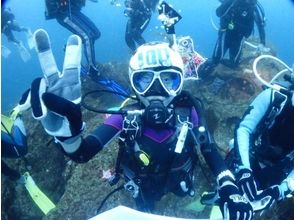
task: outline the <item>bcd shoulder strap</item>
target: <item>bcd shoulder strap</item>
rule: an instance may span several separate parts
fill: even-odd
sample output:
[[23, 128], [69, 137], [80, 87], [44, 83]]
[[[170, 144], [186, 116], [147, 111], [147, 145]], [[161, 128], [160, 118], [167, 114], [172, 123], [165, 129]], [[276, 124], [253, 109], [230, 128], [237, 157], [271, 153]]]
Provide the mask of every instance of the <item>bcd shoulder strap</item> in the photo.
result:
[[276, 117], [282, 110], [287, 100], [287, 96], [275, 90], [273, 90], [272, 95], [272, 101], [270, 106], [265, 117], [264, 122], [265, 129], [269, 128], [273, 123]]

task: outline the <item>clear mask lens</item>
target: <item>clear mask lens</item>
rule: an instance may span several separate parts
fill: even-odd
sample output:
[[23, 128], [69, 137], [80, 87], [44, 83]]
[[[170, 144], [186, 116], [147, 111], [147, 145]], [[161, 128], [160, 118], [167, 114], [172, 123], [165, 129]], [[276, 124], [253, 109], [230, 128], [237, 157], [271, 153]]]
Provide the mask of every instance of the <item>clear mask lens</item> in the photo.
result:
[[179, 88], [181, 84], [181, 75], [177, 72], [166, 71], [162, 71], [161, 73], [160, 71], [160, 78], [159, 78], [162, 84], [167, 91], [177, 91]]
[[134, 87], [137, 91], [139, 93], [145, 93], [149, 87], [152, 82], [154, 77], [154, 73], [150, 71], [142, 71], [138, 72], [135, 72], [132, 79]]

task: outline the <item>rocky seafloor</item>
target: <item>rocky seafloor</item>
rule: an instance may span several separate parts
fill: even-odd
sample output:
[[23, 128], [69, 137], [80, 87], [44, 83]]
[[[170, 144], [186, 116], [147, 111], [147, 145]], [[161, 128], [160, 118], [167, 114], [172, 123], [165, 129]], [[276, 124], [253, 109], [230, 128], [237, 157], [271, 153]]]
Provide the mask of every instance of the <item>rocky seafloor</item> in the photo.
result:
[[[25, 157], [28, 163], [21, 159], [13, 160], [5, 159], [10, 166], [23, 172], [28, 169], [35, 182], [50, 199], [55, 203], [56, 207], [45, 217], [34, 203], [23, 185], [13, 182], [2, 176], [1, 183], [1, 206], [2, 210], [1, 215], [2, 220], [34, 220], [40, 219], [47, 220], [52, 219], [83, 220], [94, 216], [97, 208], [106, 195], [122, 183], [122, 179], [116, 186], [111, 186], [102, 179], [102, 171], [114, 168], [118, 149], [115, 141], [85, 164], [78, 164], [69, 160], [52, 140], [44, 131], [40, 123], [32, 119], [30, 112], [24, 112], [23, 117], [27, 131], [29, 151]], [[205, 106], [205, 113], [209, 128], [213, 134], [222, 154], [227, 150], [228, 144], [233, 135], [234, 128], [248, 105], [261, 90], [261, 85], [255, 78], [251, 70], [254, 57], [250, 51], [245, 51], [240, 66], [234, 70], [220, 64], [211, 75], [200, 81], [186, 81], [184, 89], [188, 90], [195, 96], [201, 99]], [[171, 194], [166, 195], [156, 205], [155, 213], [161, 215], [191, 218], [208, 218], [211, 207], [203, 207], [198, 210], [187, 209], [187, 205], [194, 201], [198, 200], [203, 191], [213, 190], [214, 181], [207, 168], [198, 166], [195, 171], [195, 185], [196, 193], [194, 197], [179, 198]], [[287, 220], [294, 219], [294, 199], [291, 198], [274, 206], [260, 215], [256, 215], [255, 219]], [[107, 73], [109, 77], [114, 79], [120, 84], [128, 88], [128, 70], [127, 63], [105, 63], [103, 67], [103, 73]], [[120, 190], [109, 198], [104, 205], [101, 212], [120, 205], [135, 208], [134, 201], [126, 191]], [[94, 129], [104, 119], [105, 115], [95, 113], [82, 108], [83, 119], [86, 123], [85, 135]], [[113, 98], [105, 96], [91, 96], [90, 100], [95, 107], [106, 106], [110, 106], [115, 102]], [[83, 93], [102, 87], [98, 85], [87, 77], [82, 79]], [[270, 61], [262, 65], [261, 69], [269, 73], [276, 73], [279, 67]]]

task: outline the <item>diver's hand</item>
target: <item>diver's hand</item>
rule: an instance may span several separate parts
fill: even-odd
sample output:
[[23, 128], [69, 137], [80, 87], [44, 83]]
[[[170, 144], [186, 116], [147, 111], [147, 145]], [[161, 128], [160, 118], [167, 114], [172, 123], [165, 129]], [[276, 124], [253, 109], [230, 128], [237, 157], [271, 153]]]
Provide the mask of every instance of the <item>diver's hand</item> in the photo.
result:
[[[66, 48], [63, 66], [63, 71], [60, 73], [57, 67], [51, 48], [49, 36], [45, 30], [39, 29], [34, 34], [34, 38], [39, 60], [43, 73], [43, 78], [40, 79], [39, 96], [34, 98], [39, 99], [41, 104], [44, 103], [43, 108], [45, 110], [40, 112], [38, 107], [32, 105], [33, 114], [36, 118], [41, 120], [43, 126], [48, 134], [59, 137], [69, 137], [77, 135], [82, 130], [82, 124], [80, 108], [81, 96], [81, 84], [80, 77], [82, 42], [80, 37], [76, 35], [72, 35], [68, 38]], [[31, 88], [31, 93], [32, 99], [35, 94]]]
[[219, 189], [220, 203], [220, 208], [222, 212], [224, 219], [229, 220], [235, 220], [237, 219], [248, 220], [252, 219], [253, 215], [253, 210], [251, 205], [247, 199], [241, 195], [241, 194], [237, 186], [231, 181], [227, 181], [223, 182]]
[[255, 200], [250, 202], [253, 207], [254, 211], [261, 211], [271, 207], [275, 201], [278, 201], [280, 197], [280, 190], [278, 184], [267, 189], [262, 191], [256, 196]]
[[76, 104], [79, 104], [81, 100], [81, 83], [80, 79], [81, 57], [81, 45], [82, 45], [80, 37], [76, 35], [71, 35], [68, 39], [66, 47], [64, 62], [63, 67], [63, 71], [60, 73], [58, 69], [53, 55], [51, 49], [50, 40], [48, 35], [46, 31], [39, 29], [34, 34], [34, 38], [39, 59], [42, 70], [44, 75], [42, 79], [46, 86], [46, 92], [49, 92], [68, 100]]
[[258, 192], [256, 183], [254, 179], [252, 174], [252, 170], [248, 168], [243, 167], [239, 169], [236, 176], [238, 185], [243, 193], [246, 194], [247, 198], [251, 201], [255, 200]]
[[80, 68], [82, 44], [80, 37], [76, 35], [72, 35], [68, 38], [63, 67], [63, 71], [60, 73], [57, 67], [51, 48], [49, 36], [46, 31], [42, 29], [38, 29], [34, 34], [34, 39], [38, 56], [43, 73], [43, 77], [38, 78], [33, 81], [30, 89], [23, 98], [23, 106], [31, 106], [33, 117], [38, 120], [40, 120], [45, 130], [48, 134], [63, 140], [69, 137], [75, 136], [81, 132], [83, 125], [80, 108], [81, 94]]
[[243, 196], [238, 188], [235, 184], [235, 179], [233, 175], [229, 170], [222, 171], [217, 177], [218, 191], [220, 199], [219, 201], [219, 205], [224, 218], [224, 219], [229, 220], [234, 220], [238, 219], [247, 220], [251, 220], [253, 216], [253, 210], [251, 205], [247, 199]]

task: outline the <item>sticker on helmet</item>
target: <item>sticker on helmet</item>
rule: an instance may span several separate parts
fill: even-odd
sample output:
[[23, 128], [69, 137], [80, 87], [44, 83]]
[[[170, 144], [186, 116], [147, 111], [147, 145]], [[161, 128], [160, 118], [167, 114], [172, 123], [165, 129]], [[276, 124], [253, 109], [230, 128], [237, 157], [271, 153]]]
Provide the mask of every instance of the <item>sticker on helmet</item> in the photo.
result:
[[146, 68], [154, 66], [170, 66], [172, 65], [169, 52], [166, 48], [150, 48], [152, 49], [147, 49], [143, 51], [137, 53], [137, 61], [140, 68]]

